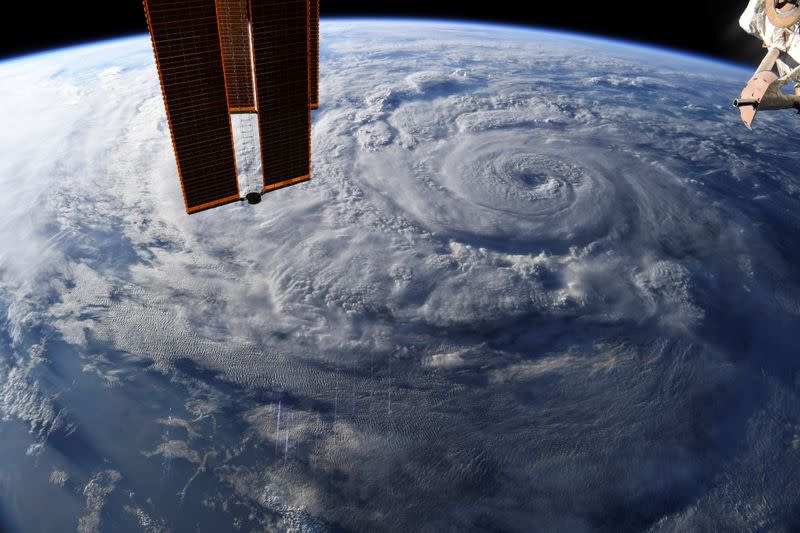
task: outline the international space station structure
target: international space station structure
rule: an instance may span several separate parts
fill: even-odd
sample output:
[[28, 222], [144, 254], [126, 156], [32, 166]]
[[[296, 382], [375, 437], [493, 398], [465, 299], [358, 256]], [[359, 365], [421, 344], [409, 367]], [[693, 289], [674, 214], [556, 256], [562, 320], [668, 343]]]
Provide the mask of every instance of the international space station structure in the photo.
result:
[[[150, 32], [186, 208], [189, 214], [238, 201], [259, 202], [263, 193], [309, 180], [311, 175], [311, 110], [318, 108], [319, 46], [319, 0], [144, 0], [144, 7]], [[238, 132], [258, 137], [263, 178], [243, 198], [240, 189], [234, 140], [233, 116], [247, 114], [257, 126], [258, 134], [248, 131]]]
[[[747, 32], [760, 39], [767, 50], [766, 55], [739, 98], [734, 101], [734, 105], [739, 108], [743, 122], [750, 130], [758, 112], [763, 110], [796, 109], [800, 114], [800, 0], [751, 0], [740, 19], [740, 26]], [[782, 91], [790, 82], [794, 82], [793, 94]]]

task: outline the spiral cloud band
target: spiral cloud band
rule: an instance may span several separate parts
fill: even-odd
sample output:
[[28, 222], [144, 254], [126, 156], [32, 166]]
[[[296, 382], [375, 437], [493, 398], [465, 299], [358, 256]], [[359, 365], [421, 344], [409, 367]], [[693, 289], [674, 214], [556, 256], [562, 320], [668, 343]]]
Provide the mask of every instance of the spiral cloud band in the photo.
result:
[[[519, 29], [449, 23], [341, 21], [322, 23], [321, 106], [314, 116], [312, 182], [266, 195], [259, 206], [232, 205], [186, 218], [149, 42], [140, 37], [0, 63], [0, 143], [9, 148], [1, 161], [0, 248], [0, 529], [151, 531], [209, 529], [418, 531], [583, 531], [790, 530], [800, 524], [800, 372], [795, 339], [800, 326], [800, 184], [797, 156], [780, 148], [796, 143], [786, 117], [764, 117], [759, 135], [746, 135], [719, 94], [736, 94], [745, 72], [731, 66], [618, 43]], [[252, 158], [245, 173], [257, 175], [259, 158]], [[36, 509], [46, 493], [49, 513]]]

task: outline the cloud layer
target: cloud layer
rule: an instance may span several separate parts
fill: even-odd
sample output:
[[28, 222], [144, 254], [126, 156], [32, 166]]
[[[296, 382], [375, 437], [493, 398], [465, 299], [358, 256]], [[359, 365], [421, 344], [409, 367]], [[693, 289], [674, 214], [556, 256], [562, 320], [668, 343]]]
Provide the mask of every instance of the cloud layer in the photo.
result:
[[[685, 530], [720, 524], [731, 529], [792, 528], [800, 509], [800, 372], [794, 340], [800, 321], [798, 176], [790, 116], [762, 117], [756, 136], [741, 131], [735, 113], [724, 106], [748, 74], [730, 67], [619, 44], [512, 29], [433, 23], [336, 22], [323, 24], [321, 108], [314, 116], [314, 181], [268, 195], [257, 208], [235, 205], [185, 217], [149, 42], [139, 38], [5, 63], [0, 68], [0, 100], [8, 125], [0, 134], [9, 155], [0, 161], [0, 235], [0, 308], [4, 313], [0, 367], [0, 414], [31, 431], [29, 454], [59, 452], [43, 479], [57, 468], [64, 483], [49, 490], [73, 490], [82, 529], [93, 530], [124, 514], [119, 526], [152, 530], [193, 526], [170, 498], [251, 527], [388, 530]], [[141, 425], [141, 437], [122, 442], [105, 427], [108, 417], [129, 416]], [[142, 492], [149, 476], [175, 476], [178, 491], [155, 500]], [[110, 465], [69, 456], [75, 438], [91, 444]], [[11, 527], [29, 517], [2, 494], [0, 515]], [[79, 387], [94, 387], [108, 405], [94, 406]]]

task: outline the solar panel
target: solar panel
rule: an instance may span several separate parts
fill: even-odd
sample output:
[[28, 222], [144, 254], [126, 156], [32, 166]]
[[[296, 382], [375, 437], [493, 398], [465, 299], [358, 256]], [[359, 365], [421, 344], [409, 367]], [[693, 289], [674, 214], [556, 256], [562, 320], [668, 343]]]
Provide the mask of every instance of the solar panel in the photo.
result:
[[308, 0], [271, 0], [251, 2], [252, 34], [255, 66], [256, 90], [265, 192], [310, 179], [310, 125], [309, 90]]
[[235, 158], [222, 61], [215, 0], [143, 0], [151, 35], [187, 212], [192, 213], [240, 199]]
[[217, 8], [220, 38], [228, 97], [228, 104], [232, 112], [255, 112], [255, 98], [253, 85], [249, 22], [249, 8], [247, 0], [217, 0]]
[[319, 106], [319, 19], [320, 15], [319, 8], [319, 0], [309, 0], [309, 22], [308, 26], [309, 30], [309, 99], [311, 108], [316, 110]]

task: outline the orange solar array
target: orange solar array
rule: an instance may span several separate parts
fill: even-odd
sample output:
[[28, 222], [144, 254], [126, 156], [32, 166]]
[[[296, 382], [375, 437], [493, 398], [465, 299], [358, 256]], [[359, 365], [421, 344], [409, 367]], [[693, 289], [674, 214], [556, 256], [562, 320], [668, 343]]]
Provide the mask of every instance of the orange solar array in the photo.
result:
[[143, 0], [151, 35], [187, 212], [191, 213], [240, 200], [235, 157], [222, 60], [216, 8], [213, 0]]
[[[257, 113], [262, 161], [263, 184], [258, 192], [262, 193], [311, 179], [311, 109], [318, 107], [319, 47], [319, 0], [143, 0], [150, 32], [187, 213], [192, 213], [240, 200], [231, 113]], [[245, 127], [237, 133], [245, 145], [254, 134]], [[248, 190], [247, 201], [256, 204], [259, 197]]]
[[256, 85], [257, 105], [259, 112], [264, 192], [310, 179], [310, 124], [309, 91], [308, 0], [270, 0], [251, 2], [251, 16]]
[[255, 99], [250, 48], [249, 15], [248, 0], [216, 0], [219, 25], [219, 30], [228, 96], [228, 104], [232, 112], [255, 112]]
[[308, 25], [309, 31], [309, 101], [312, 109], [317, 109], [319, 106], [319, 19], [320, 15], [319, 8], [319, 0], [309, 0], [309, 21]]

